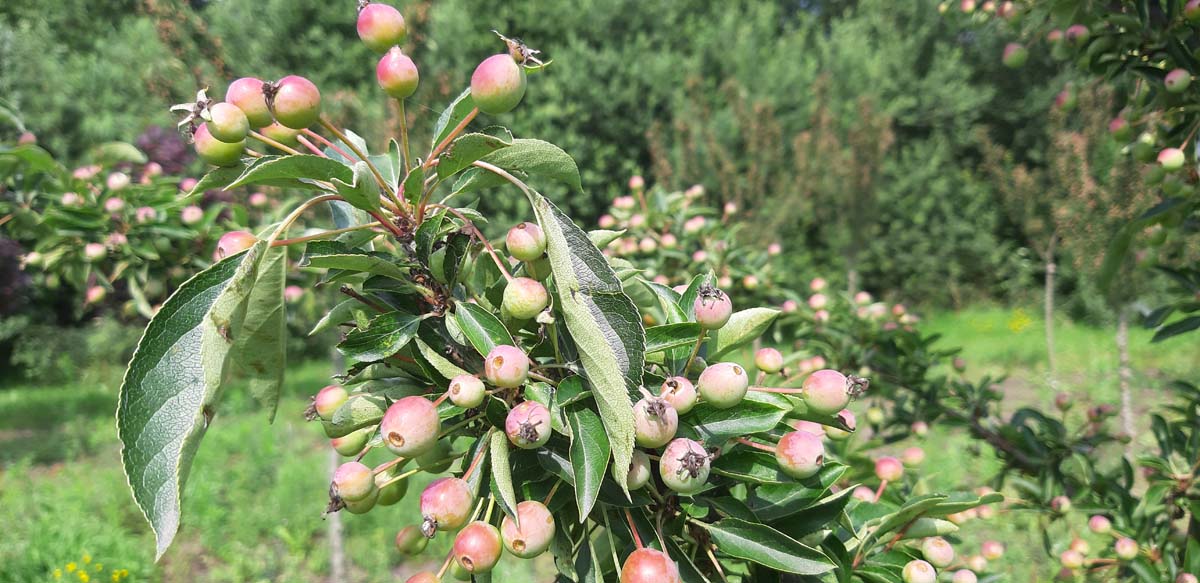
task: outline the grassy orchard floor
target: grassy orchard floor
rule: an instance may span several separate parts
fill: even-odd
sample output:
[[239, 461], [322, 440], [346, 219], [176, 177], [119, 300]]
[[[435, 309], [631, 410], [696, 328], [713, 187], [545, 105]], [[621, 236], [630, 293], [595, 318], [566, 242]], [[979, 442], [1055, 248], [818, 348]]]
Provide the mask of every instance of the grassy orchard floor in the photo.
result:
[[[0, 582], [50, 581], [53, 570], [86, 555], [103, 566], [104, 575], [91, 581], [109, 581], [111, 569], [129, 569], [131, 581], [324, 581], [329, 561], [325, 522], [320, 520], [327, 484], [327, 446], [318, 429], [299, 420], [307, 395], [326, 381], [326, 363], [296, 365], [290, 372], [278, 419], [272, 426], [240, 391], [231, 390], [198, 455], [185, 495], [185, 528], [159, 567], [153, 566], [153, 537], [128, 491], [120, 465], [113, 416], [118, 370], [92, 375], [110, 380], [62, 387], [8, 387], [0, 392]], [[1049, 406], [1054, 395], [1044, 382], [1042, 324], [1026, 313], [990, 307], [928, 317], [924, 329], [944, 334], [945, 346], [963, 346], [971, 375], [1010, 373], [1004, 386], [1012, 407], [1025, 404]], [[390, 541], [396, 530], [416, 517], [416, 496], [410, 494], [400, 504], [361, 516], [344, 515], [353, 581], [389, 580], [435, 563], [450, 546], [442, 534], [423, 556], [427, 564], [402, 564]], [[1116, 402], [1115, 357], [1111, 330], [1061, 323], [1058, 328], [1061, 375], [1066, 385], [1089, 400]], [[993, 567], [1012, 581], [1035, 581], [1052, 572], [1041, 549], [1040, 529], [1027, 517], [1014, 514], [964, 525], [960, 553], [976, 553], [980, 541], [991, 538], [1006, 542], [1009, 553]], [[929, 454], [925, 473], [930, 489], [977, 485], [991, 476], [998, 464], [990, 455], [973, 453], [966, 438], [935, 426], [923, 444]], [[1200, 347], [1183, 341], [1150, 346], [1148, 332], [1133, 330], [1131, 340], [1139, 404], [1152, 406], [1162, 401], [1162, 380], [1187, 376], [1200, 356]], [[501, 563], [498, 581], [550, 580], [548, 558], [529, 563], [506, 556]], [[428, 480], [413, 483], [414, 492]], [[1094, 540], [1093, 549], [1106, 543]]]

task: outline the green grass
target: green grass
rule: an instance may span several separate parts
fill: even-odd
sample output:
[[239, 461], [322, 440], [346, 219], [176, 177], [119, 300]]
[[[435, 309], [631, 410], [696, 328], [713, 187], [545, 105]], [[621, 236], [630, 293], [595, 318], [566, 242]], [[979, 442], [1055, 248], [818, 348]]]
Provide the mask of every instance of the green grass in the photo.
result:
[[[318, 427], [304, 423], [300, 417], [308, 395], [327, 382], [328, 364], [317, 363], [292, 366], [276, 423], [268, 425], [264, 414], [242, 391], [230, 390], [200, 449], [186, 489], [183, 530], [161, 562], [153, 563], [153, 536], [130, 496], [120, 464], [113, 417], [118, 379], [57, 387], [14, 386], [0, 393], [0, 582], [49, 581], [54, 570], [88, 555], [105, 570], [104, 582], [112, 568], [128, 568], [131, 581], [328, 581], [327, 523], [321, 518], [328, 482], [328, 445]], [[933, 315], [922, 324], [927, 331], [942, 333], [944, 346], [963, 346], [969, 375], [1004, 374], [1009, 408], [1020, 404], [1049, 405], [1054, 395], [1045, 378], [1043, 331], [1034, 311], [981, 307]], [[391, 539], [399, 528], [416, 521], [416, 494], [428, 477], [414, 483], [402, 503], [360, 516], [344, 514], [347, 552], [354, 580], [402, 580], [419, 568], [437, 568], [450, 543], [442, 534], [420, 558], [406, 560], [393, 550]], [[1058, 322], [1059, 385], [1087, 400], [1115, 402], [1117, 391], [1113, 330]], [[975, 554], [984, 539], [1004, 541], [1009, 553], [992, 567], [1008, 581], [1041, 581], [1054, 571], [1041, 547], [1041, 527], [1028, 515], [1008, 513], [987, 521], [965, 523], [957, 547], [961, 555]], [[959, 433], [935, 426], [921, 444], [929, 454], [923, 473], [929, 490], [972, 488], [987, 482], [1000, 466], [987, 447], [978, 448]], [[1160, 404], [1164, 380], [1194, 376], [1190, 368], [1200, 357], [1200, 347], [1185, 339], [1152, 346], [1147, 330], [1134, 329], [1130, 344], [1141, 406]], [[497, 581], [542, 581], [551, 579], [549, 556], [530, 563], [506, 556], [499, 567]], [[1075, 530], [1084, 531], [1081, 516]]]
[[[116, 384], [43, 388], [18, 388], [0, 392], [0, 523], [6, 531], [0, 538], [0, 582], [50, 581], [53, 570], [88, 555], [105, 570], [104, 578], [92, 577], [92, 581], [108, 581], [111, 568], [129, 569], [131, 581], [326, 581], [329, 568], [327, 525], [321, 515], [328, 498], [328, 445], [319, 428], [302, 420], [306, 396], [325, 384], [328, 365], [317, 363], [292, 368], [276, 422], [269, 426], [264, 413], [237, 391], [230, 392], [199, 450], [186, 490], [183, 527], [174, 544], [158, 565], [154, 565], [152, 532], [131, 498], [121, 466], [114, 422]], [[430, 477], [425, 476], [412, 484], [405, 499], [395, 506], [378, 508], [365, 515], [343, 514], [347, 553], [355, 580], [402, 580], [420, 568], [437, 569], [451, 544], [446, 534], [439, 535], [421, 557], [405, 562], [391, 544], [398, 528], [418, 521], [417, 494]], [[496, 572], [500, 580], [546, 580], [548, 557], [532, 563], [506, 556]]]

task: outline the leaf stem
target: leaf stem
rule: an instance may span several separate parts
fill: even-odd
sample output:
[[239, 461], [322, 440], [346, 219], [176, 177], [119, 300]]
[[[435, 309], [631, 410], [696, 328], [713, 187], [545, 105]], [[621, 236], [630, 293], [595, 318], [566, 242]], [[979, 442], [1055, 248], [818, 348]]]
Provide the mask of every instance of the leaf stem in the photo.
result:
[[326, 231], [310, 235], [288, 239], [276, 240], [270, 246], [282, 246], [322, 239], [358, 230], [382, 226], [380, 222], [375, 222], [366, 224]]
[[549, 492], [545, 498], [542, 503], [544, 506], [548, 506], [550, 502], [558, 490], [560, 486], [563, 482], [561, 479], [557, 479], [551, 488]]
[[405, 99], [397, 99], [401, 142], [404, 168], [406, 174], [411, 170], [412, 162], [410, 152], [408, 130], [406, 113], [405, 108]]
[[384, 313], [388, 311], [387, 309], [368, 298], [358, 293], [358, 292], [348, 285], [342, 285], [339, 289], [340, 292], [352, 298], [357, 300], [365, 305], [374, 309], [380, 313]]
[[254, 130], [250, 130], [249, 135], [268, 145], [285, 152], [289, 154], [298, 155], [302, 153], [290, 147], [264, 135], [259, 132]]
[[288, 229], [299, 217], [305, 211], [319, 203], [334, 200], [343, 200], [341, 196], [336, 194], [327, 194], [314, 197], [308, 200], [303, 203], [289, 214], [271, 236], [269, 240], [274, 241]]
[[378, 169], [370, 160], [368, 156], [358, 148], [355, 144], [350, 141], [346, 135], [324, 117], [319, 117], [319, 123], [345, 144], [359, 159], [365, 163], [379, 185], [389, 196], [398, 202], [400, 208], [405, 209], [405, 213], [409, 213], [410, 209], [408, 209], [406, 202], [399, 199], [391, 185], [387, 183]]
[[464, 118], [431, 152], [428, 158], [422, 166], [426, 169], [430, 168], [441, 153], [466, 127], [479, 113], [478, 107], [471, 110]]
[[713, 551], [711, 545], [705, 545], [705, 550], [706, 554], [712, 563], [721, 579], [723, 582], [728, 583], [728, 580]]
[[[462, 478], [463, 480], [467, 480], [477, 468], [484, 457], [485, 453], [489, 450], [486, 445], [481, 447], [472, 462], [470, 466], [464, 474]], [[485, 434], [483, 440], [488, 440], [495, 428], [488, 430]]]

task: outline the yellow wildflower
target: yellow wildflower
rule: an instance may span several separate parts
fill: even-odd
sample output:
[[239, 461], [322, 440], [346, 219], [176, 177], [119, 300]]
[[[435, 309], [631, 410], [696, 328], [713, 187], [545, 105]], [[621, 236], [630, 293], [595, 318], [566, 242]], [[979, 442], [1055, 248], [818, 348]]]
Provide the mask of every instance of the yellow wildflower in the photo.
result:
[[53, 577], [56, 579], [61, 579], [62, 575], [63, 572], [61, 568], [56, 568], [53, 573]]
[[87, 583], [90, 581], [90, 577], [86, 571], [80, 570], [78, 576], [81, 583]]
[[77, 566], [75, 562], [69, 562], [66, 566], [66, 571], [69, 573], [73, 572], [76, 570]]
[[86, 554], [84, 554], [82, 558], [82, 562], [86, 564], [90, 563], [92, 559], [90, 555]]

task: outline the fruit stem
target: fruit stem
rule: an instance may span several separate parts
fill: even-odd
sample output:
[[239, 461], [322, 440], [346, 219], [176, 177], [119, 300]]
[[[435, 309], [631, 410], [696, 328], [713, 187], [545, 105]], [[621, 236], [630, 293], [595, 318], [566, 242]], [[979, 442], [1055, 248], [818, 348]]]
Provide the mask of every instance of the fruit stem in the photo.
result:
[[384, 463], [377, 466], [372, 470], [373, 474], [378, 474], [388, 470], [398, 464], [406, 460], [408, 458], [401, 457], [397, 457], [394, 459]]
[[623, 510], [633, 537], [637, 549], [641, 550], [644, 546], [630, 512], [628, 508]]
[[441, 208], [463, 221], [473, 236], [481, 242], [508, 282], [512, 282], [513, 278], [507, 267], [497, 254], [490, 242], [474, 224], [471, 220], [456, 209], [442, 204], [430, 204], [429, 208]]
[[423, 165], [424, 170], [430, 168], [441, 153], [466, 127], [479, 113], [478, 107], [472, 109], [456, 127], [432, 150], [428, 158]]
[[368, 214], [377, 220], [398, 238], [403, 236], [403, 232], [390, 221], [383, 217], [376, 211], [368, 211]]
[[439, 581], [441, 581], [449, 567], [450, 562], [453, 558], [453, 548], [448, 554], [437, 574], [436, 579]]
[[873, 503], [877, 503], [880, 499], [888, 484], [888, 480], [882, 480], [880, 485], [875, 493], [873, 500]]
[[254, 158], [260, 158], [264, 156], [264, 154], [248, 148], [245, 148], [244, 151], [246, 154]]
[[550, 502], [562, 483], [562, 479], [557, 479], [553, 485], [543, 502], [543, 506], [548, 506]]
[[349, 161], [353, 159], [351, 156], [338, 146], [332, 142], [308, 128], [305, 128], [302, 133], [315, 139], [336, 152], [346, 160]]
[[484, 522], [489, 522], [495, 505], [495, 499], [493, 495], [489, 494], [487, 509], [483, 518]]
[[[464, 474], [462, 478], [464, 480], [468, 479], [479, 465], [487, 451], [487, 447], [480, 447], [480, 448], [468, 469]], [[493, 429], [489, 429], [485, 436], [485, 441], [490, 439]]]
[[289, 154], [298, 155], [302, 153], [290, 147], [264, 135], [254, 130], [250, 130], [249, 135], [277, 149], [285, 152]]
[[271, 246], [282, 246], [322, 239], [358, 230], [382, 226], [380, 222], [375, 222], [367, 224], [326, 231], [310, 235], [288, 239], [277, 240], [271, 243]]
[[[365, 163], [379, 185], [389, 197], [396, 201], [406, 214], [411, 214], [406, 201], [399, 199], [391, 185], [387, 183], [378, 169], [369, 159], [367, 155], [363, 152], [353, 143], [335, 126], [323, 117], [319, 117], [319, 123], [340, 140], [362, 161]], [[314, 136], [318, 134], [313, 133]]]
[[686, 375], [687, 372], [696, 358], [706, 336], [707, 330], [702, 328], [699, 334], [696, 342], [692, 349], [691, 353], [684, 366], [681, 373]]
[[401, 142], [404, 167], [406, 174], [411, 170], [412, 163], [410, 153], [408, 130], [404, 99], [397, 99]]
[[557, 387], [559, 381], [556, 381], [538, 373], [531, 371], [528, 373], [529, 377], [552, 385], [553, 386]]
[[758, 449], [769, 452], [774, 453], [776, 452], [776, 448], [765, 444], [761, 444], [742, 437], [734, 438], [739, 443]]
[[413, 469], [398, 475], [393, 478], [388, 480], [378, 487], [383, 488], [400, 481], [408, 478], [424, 470], [420, 468], [415, 468]]
[[322, 157], [329, 158], [323, 151], [318, 148], [310, 141], [302, 135], [298, 135], [297, 140], [315, 155]]

